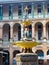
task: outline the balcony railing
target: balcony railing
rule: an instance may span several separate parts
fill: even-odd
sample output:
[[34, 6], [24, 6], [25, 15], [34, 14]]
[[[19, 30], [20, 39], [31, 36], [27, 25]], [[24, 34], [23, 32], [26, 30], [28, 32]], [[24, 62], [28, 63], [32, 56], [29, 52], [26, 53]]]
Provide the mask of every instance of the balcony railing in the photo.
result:
[[7, 16], [3, 16], [3, 20], [9, 20], [9, 17]]
[[49, 18], [49, 13], [45, 15], [45, 18]]
[[[20, 15], [22, 16], [12, 16], [14, 17], [4, 16], [0, 17], [0, 20], [21, 20], [25, 18], [25, 15]], [[27, 17], [31, 19], [35, 19], [33, 18], [39, 19], [40, 17], [40, 19], [44, 18], [43, 14], [39, 13], [40, 14], [34, 14], [34, 17], [32, 14], [28, 14], [28, 16]], [[45, 14], [45, 18], [49, 18], [49, 14]]]
[[34, 18], [43, 18], [43, 14], [39, 13], [39, 14], [34, 15]]
[[11, 42], [7, 40], [3, 40], [2, 43], [4, 45], [9, 45], [10, 43]]

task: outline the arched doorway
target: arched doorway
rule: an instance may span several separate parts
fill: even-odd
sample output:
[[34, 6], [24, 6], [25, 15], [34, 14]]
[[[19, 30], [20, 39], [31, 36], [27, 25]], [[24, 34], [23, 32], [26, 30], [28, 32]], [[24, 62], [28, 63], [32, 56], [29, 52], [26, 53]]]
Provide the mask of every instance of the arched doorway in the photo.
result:
[[15, 55], [21, 52], [19, 50], [15, 50], [13, 53], [13, 58], [17, 56]]
[[4, 24], [3, 27], [3, 41], [7, 41], [5, 42], [10, 41], [10, 25], [8, 24]]
[[38, 41], [42, 40], [42, 37], [43, 27], [42, 23], [38, 22], [35, 24], [35, 32], [36, 40]]
[[20, 40], [21, 38], [21, 25], [19, 23], [15, 23], [17, 24], [14, 24], [13, 29], [13, 40], [16, 41]]
[[38, 56], [38, 61], [39, 65], [44, 65], [44, 59], [43, 61], [44, 54], [42, 50], [37, 50], [36, 52]]
[[3, 59], [4, 65], [9, 65], [9, 61], [10, 57], [9, 59], [10, 54], [9, 56], [9, 51], [5, 50], [4, 52], [5, 52], [3, 55]]
[[44, 54], [42, 50], [37, 50], [36, 52], [39, 58], [40, 56], [40, 58], [44, 57]]

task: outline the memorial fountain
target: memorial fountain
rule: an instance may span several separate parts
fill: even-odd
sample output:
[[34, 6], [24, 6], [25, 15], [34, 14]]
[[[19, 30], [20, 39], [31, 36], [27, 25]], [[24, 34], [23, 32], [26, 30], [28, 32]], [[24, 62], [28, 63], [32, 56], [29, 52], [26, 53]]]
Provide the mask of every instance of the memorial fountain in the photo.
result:
[[22, 31], [24, 31], [23, 34], [23, 38], [19, 41], [13, 42], [13, 45], [18, 46], [22, 48], [22, 53], [17, 54], [16, 57], [16, 65], [38, 65], [38, 58], [37, 54], [32, 52], [32, 48], [35, 46], [39, 45], [40, 43], [32, 41], [32, 37], [31, 40], [29, 36], [28, 26], [32, 24], [32, 23], [27, 17], [27, 12], [28, 8], [26, 6], [25, 10], [26, 14], [25, 16], [26, 16], [25, 20], [20, 23], [23, 25], [24, 30]]

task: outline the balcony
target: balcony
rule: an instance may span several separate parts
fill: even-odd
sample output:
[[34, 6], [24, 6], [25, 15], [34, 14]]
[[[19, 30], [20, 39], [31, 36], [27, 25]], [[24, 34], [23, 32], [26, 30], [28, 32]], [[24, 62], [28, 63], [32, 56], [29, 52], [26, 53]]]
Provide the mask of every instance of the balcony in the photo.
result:
[[34, 15], [34, 18], [43, 18], [43, 14], [39, 13], [40, 14]]
[[[4, 21], [9, 20], [20, 20], [25, 19], [25, 15], [17, 16], [19, 15], [15, 16], [9, 16], [11, 17], [7, 16], [0, 16], [0, 20], [4, 20], [2, 21], [6, 20]], [[27, 17], [30, 19], [40, 19], [44, 18], [44, 15], [40, 13], [38, 14], [34, 14], [34, 17], [32, 14], [28, 14]], [[49, 18], [49, 14], [45, 14], [45, 18]]]
[[3, 16], [3, 20], [9, 20], [9, 17], [7, 16]]
[[45, 15], [45, 18], [49, 18], [49, 13]]

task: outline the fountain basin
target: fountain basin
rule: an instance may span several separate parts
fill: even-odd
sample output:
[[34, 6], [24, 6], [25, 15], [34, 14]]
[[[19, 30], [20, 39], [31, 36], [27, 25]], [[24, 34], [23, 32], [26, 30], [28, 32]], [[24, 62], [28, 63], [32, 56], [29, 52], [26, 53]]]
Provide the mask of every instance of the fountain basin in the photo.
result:
[[40, 44], [41, 43], [30, 41], [16, 41], [18, 42], [13, 42], [13, 45], [18, 46], [22, 48], [28, 48], [26, 49], [31, 48]]
[[38, 58], [37, 54], [33, 53], [19, 53], [21, 54], [17, 54], [16, 57], [16, 64], [19, 65], [38, 65]]

